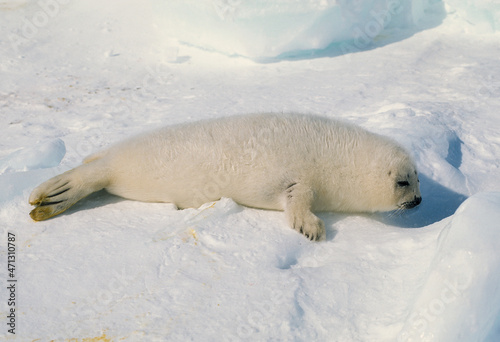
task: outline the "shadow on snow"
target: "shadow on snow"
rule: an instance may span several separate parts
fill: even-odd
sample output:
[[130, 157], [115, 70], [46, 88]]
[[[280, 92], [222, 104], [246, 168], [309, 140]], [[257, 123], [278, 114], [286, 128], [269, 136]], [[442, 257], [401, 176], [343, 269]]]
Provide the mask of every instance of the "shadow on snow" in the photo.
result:
[[371, 216], [380, 221], [389, 225], [407, 228], [416, 228], [428, 226], [454, 214], [457, 209], [467, 198], [467, 196], [457, 193], [450, 189], [445, 187], [422, 174], [420, 175], [422, 202], [417, 208], [402, 212], [401, 214], [389, 213], [376, 213]]

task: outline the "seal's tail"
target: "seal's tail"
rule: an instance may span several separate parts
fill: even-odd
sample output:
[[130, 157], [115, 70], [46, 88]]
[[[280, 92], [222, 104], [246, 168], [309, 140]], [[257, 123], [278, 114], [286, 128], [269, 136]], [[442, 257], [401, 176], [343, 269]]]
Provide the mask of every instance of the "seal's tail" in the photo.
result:
[[100, 160], [96, 160], [79, 166], [60, 175], [54, 177], [43, 183], [34, 189], [29, 198], [29, 204], [36, 206], [30, 213], [31, 218], [36, 221], [40, 221], [48, 219], [63, 212], [80, 200], [92, 193], [100, 190], [106, 187], [109, 183], [109, 179], [107, 171], [105, 167], [101, 166]]

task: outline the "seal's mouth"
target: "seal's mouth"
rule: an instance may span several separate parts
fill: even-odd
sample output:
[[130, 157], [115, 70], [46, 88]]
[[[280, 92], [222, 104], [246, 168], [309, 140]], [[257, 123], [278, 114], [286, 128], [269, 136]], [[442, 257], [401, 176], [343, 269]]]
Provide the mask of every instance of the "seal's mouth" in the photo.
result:
[[416, 197], [416, 195], [413, 201], [410, 201], [404, 202], [399, 205], [399, 209], [411, 209], [417, 206], [421, 203], [422, 199], [421, 197]]

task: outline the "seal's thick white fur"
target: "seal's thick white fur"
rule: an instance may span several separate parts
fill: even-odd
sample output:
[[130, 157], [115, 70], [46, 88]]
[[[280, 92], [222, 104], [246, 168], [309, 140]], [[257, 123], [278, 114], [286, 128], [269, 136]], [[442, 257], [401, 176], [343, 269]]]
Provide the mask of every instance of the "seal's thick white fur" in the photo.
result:
[[29, 202], [37, 207], [29, 214], [36, 220], [44, 220], [62, 212], [87, 195], [104, 188], [109, 192], [130, 199], [153, 202], [172, 202], [180, 208], [199, 206], [203, 203], [228, 197], [245, 206], [284, 211], [291, 226], [311, 239], [325, 239], [324, 224], [312, 213], [317, 211], [369, 212], [411, 208], [419, 204], [421, 199], [415, 165], [405, 150], [390, 139], [368, 132], [356, 126], [317, 116], [296, 114], [255, 114], [210, 120], [167, 127], [127, 140], [86, 158], [83, 165], [50, 179], [33, 190]]

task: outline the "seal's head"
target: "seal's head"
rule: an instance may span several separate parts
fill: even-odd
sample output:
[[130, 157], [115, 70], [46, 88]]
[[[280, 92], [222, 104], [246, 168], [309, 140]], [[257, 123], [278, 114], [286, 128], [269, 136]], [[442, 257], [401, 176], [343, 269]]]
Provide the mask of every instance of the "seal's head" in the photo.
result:
[[398, 156], [396, 163], [391, 163], [389, 170], [387, 172], [387, 176], [389, 184], [393, 189], [393, 202], [395, 206], [393, 209], [401, 210], [414, 208], [420, 204], [422, 200], [418, 175], [415, 165], [409, 156], [405, 154], [405, 155]]
[[418, 174], [415, 164], [409, 154], [403, 148], [391, 142], [387, 148], [375, 148], [371, 153], [372, 158], [370, 183], [364, 186], [365, 190], [364, 197], [368, 199], [369, 203], [368, 207], [373, 211], [383, 211], [402, 210], [414, 208], [420, 204], [422, 200], [420, 191]]
[[406, 173], [402, 172], [396, 173], [396, 177], [394, 179], [395, 185], [394, 183], [395, 190], [394, 188], [395, 195], [397, 199], [397, 209], [409, 209], [413, 208], [417, 206], [421, 203], [422, 199], [419, 187], [419, 183], [418, 174], [416, 170], [407, 170]]

